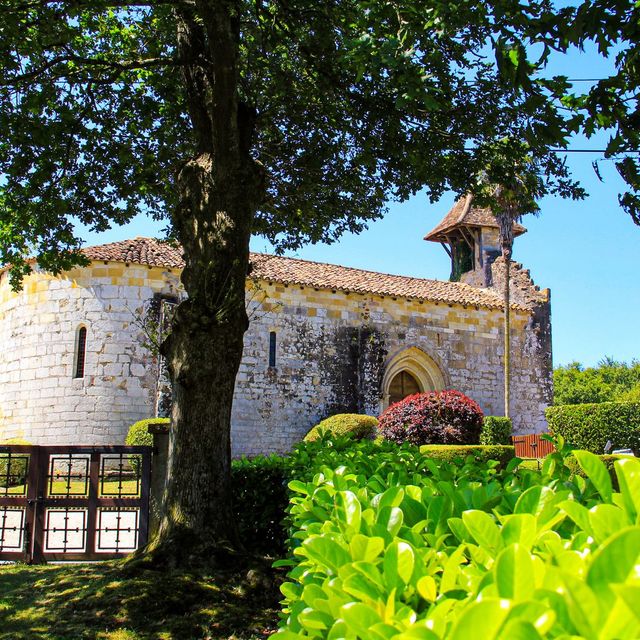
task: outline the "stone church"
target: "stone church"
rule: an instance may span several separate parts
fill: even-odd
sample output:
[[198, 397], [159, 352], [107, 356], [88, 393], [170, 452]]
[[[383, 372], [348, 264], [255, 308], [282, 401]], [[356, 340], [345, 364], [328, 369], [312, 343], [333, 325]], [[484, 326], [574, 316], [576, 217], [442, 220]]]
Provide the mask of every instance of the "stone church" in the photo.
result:
[[[470, 197], [462, 198], [424, 240], [440, 243], [452, 258], [452, 281], [422, 279], [262, 254], [251, 254], [253, 268], [246, 287], [250, 326], [245, 336], [244, 356], [237, 377], [232, 422], [233, 455], [250, 455], [287, 450], [321, 419], [338, 412], [377, 414], [392, 402], [419, 391], [448, 388], [460, 390], [478, 402], [486, 415], [503, 415], [503, 264], [499, 257], [497, 225], [491, 211], [474, 207]], [[163, 382], [157, 358], [149, 347], [147, 318], [157, 318], [182, 295], [179, 277], [183, 263], [180, 249], [150, 238], [137, 238], [84, 249], [91, 263], [54, 277], [36, 266], [19, 293], [11, 291], [6, 272], [0, 274], [0, 440], [19, 437], [35, 444], [122, 444], [130, 423], [156, 414]], [[517, 264], [512, 267], [512, 412], [515, 433], [545, 431], [544, 410], [552, 398], [550, 293], [535, 286], [527, 271]], [[516, 224], [516, 236], [526, 230]]]

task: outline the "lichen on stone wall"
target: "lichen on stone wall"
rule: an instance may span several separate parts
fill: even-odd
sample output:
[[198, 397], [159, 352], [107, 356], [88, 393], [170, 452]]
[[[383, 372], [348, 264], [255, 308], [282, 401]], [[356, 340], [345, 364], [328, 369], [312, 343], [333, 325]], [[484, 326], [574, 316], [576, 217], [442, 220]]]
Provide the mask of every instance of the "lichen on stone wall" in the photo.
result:
[[386, 354], [384, 334], [371, 326], [339, 326], [335, 328], [333, 338], [336, 348], [330, 355], [326, 355], [320, 364], [324, 382], [333, 389], [333, 399], [326, 409], [327, 416], [339, 413], [363, 413], [376, 410], [380, 400], [380, 392]]

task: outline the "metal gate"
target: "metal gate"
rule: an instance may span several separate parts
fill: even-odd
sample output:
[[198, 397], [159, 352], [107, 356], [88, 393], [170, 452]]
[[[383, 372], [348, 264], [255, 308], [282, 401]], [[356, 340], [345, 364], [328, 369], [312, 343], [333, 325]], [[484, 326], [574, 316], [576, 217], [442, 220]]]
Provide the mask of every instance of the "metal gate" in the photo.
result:
[[134, 446], [44, 446], [0, 445], [0, 560], [19, 560], [29, 562], [45, 562], [49, 560], [89, 560], [119, 558], [132, 552], [147, 543], [149, 516], [149, 492], [152, 447]]

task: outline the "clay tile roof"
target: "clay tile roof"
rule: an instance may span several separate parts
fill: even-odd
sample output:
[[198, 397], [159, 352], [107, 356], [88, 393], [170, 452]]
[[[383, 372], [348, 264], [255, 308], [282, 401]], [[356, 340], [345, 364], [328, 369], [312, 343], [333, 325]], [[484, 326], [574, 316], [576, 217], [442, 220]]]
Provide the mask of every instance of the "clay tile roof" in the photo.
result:
[[[460, 226], [488, 227], [497, 229], [498, 225], [495, 217], [489, 208], [472, 207], [472, 203], [473, 197], [469, 194], [458, 199], [452, 208], [437, 226], [425, 236], [424, 240], [439, 242], [443, 241], [446, 233]], [[526, 232], [526, 228], [518, 223], [514, 223], [514, 236], [520, 235]]]
[[[264, 254], [252, 253], [250, 257], [252, 266], [250, 277], [254, 279], [319, 288], [415, 299], [499, 309], [503, 307], [501, 296], [493, 290], [475, 287], [464, 283], [443, 281], [386, 274], [330, 264]], [[83, 250], [88, 259], [132, 263], [154, 266], [183, 268], [184, 264], [178, 247], [151, 238], [135, 238], [135, 239], [92, 247]], [[524, 305], [515, 304], [514, 308], [527, 309]]]
[[96, 261], [109, 261], [140, 264], [150, 266], [184, 268], [184, 261], [182, 257], [182, 251], [180, 247], [153, 238], [137, 237], [132, 239], [86, 248], [82, 251], [87, 258]]

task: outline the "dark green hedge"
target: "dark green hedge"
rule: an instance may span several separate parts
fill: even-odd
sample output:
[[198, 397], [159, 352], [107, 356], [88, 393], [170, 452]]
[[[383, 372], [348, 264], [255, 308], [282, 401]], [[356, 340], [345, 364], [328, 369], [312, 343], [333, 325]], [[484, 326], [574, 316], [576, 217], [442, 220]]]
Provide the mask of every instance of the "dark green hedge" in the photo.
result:
[[273, 455], [268, 457], [260, 456], [250, 459], [245, 458], [233, 460], [231, 470], [231, 483], [233, 508], [242, 544], [251, 552], [270, 555], [282, 555], [285, 551], [286, 532], [283, 523], [289, 498], [287, 484], [290, 479], [290, 459]]
[[485, 462], [491, 460], [499, 461], [500, 466], [506, 466], [515, 456], [515, 450], [513, 446], [497, 445], [424, 445], [420, 447], [420, 452], [428, 457], [444, 461], [451, 463], [472, 456], [478, 461]]
[[511, 445], [512, 423], [510, 418], [495, 416], [484, 416], [480, 440], [480, 444], [485, 445]]
[[636, 455], [640, 455], [640, 403], [608, 402], [604, 403], [554, 406], [547, 409], [546, 414], [550, 432], [554, 435], [562, 435], [566, 442], [580, 449], [584, 449], [596, 454], [602, 454], [608, 439], [613, 443], [613, 449], [628, 448], [632, 449]]
[[[277, 456], [260, 456], [250, 459], [243, 458], [232, 461], [231, 474], [231, 482], [233, 509], [241, 540], [246, 549], [257, 554], [278, 555], [284, 554], [285, 531], [282, 524], [288, 502], [287, 484], [289, 480], [289, 459]], [[153, 436], [147, 431], [150, 423], [169, 423], [169, 418], [152, 418], [139, 421], [130, 426], [126, 441], [127, 445], [153, 445]]]

